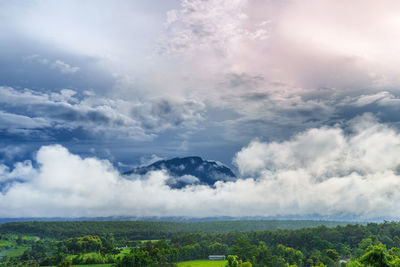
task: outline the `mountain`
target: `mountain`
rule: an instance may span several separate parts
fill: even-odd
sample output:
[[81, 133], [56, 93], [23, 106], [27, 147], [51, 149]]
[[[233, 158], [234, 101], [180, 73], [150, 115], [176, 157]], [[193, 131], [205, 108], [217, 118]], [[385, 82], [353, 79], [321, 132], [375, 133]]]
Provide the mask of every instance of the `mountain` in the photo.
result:
[[125, 175], [143, 175], [151, 171], [164, 170], [168, 172], [171, 177], [167, 182], [170, 187], [179, 189], [188, 185], [199, 184], [213, 186], [218, 181], [231, 181], [236, 179], [235, 175], [229, 168], [218, 162], [203, 160], [201, 157], [193, 157], [175, 158], [167, 160], [161, 160], [153, 163], [147, 166], [137, 167], [122, 174]]

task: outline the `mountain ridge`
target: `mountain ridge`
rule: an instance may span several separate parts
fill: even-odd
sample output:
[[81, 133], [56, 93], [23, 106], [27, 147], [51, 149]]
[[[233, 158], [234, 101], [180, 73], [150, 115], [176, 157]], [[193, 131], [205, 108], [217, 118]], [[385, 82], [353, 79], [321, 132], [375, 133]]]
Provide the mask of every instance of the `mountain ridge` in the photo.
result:
[[177, 157], [166, 160], [160, 160], [146, 166], [136, 167], [129, 171], [123, 172], [123, 175], [129, 176], [130, 175], [144, 175], [152, 171], [166, 170], [171, 177], [167, 181], [167, 183], [171, 188], [180, 189], [188, 185], [203, 185], [214, 186], [215, 182], [219, 181], [223, 181], [223, 182], [236, 180], [236, 177], [232, 170], [223, 164], [216, 161], [204, 160], [200, 157], [196, 156], [192, 156], [188, 157]]

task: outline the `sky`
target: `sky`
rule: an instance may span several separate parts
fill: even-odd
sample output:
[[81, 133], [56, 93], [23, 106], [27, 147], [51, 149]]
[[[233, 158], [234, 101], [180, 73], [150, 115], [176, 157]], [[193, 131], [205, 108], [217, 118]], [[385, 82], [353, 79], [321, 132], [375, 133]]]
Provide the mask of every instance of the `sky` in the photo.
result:
[[[285, 216], [364, 219], [400, 217], [400, 6], [398, 1], [359, 0], [349, 1], [325, 0], [153, 0], [139, 1], [117, 0], [51, 0], [13, 1], [0, 0], [0, 188], [0, 217], [185, 216], [196, 217], [219, 216]], [[133, 180], [126, 180], [119, 172], [157, 160], [185, 156], [197, 156], [222, 162], [235, 171], [238, 181], [216, 183], [215, 188], [197, 185], [178, 190], [167, 187], [168, 173], [157, 171]]]

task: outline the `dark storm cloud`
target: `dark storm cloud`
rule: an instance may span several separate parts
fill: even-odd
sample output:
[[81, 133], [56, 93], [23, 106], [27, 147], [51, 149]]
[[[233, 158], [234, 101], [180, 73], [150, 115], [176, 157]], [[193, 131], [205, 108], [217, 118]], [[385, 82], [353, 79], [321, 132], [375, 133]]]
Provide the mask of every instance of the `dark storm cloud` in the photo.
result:
[[[181, 103], [164, 100], [158, 100], [153, 103], [130, 102], [119, 99], [111, 101], [100, 96], [80, 94], [70, 89], [64, 89], [57, 93], [48, 93], [29, 90], [18, 90], [8, 87], [0, 87], [0, 109], [0, 121], [3, 121], [3, 131], [18, 134], [19, 130], [25, 134], [27, 130], [37, 131], [41, 129], [55, 133], [60, 129], [71, 131], [80, 128], [87, 132], [87, 136], [102, 134], [112, 138], [116, 137], [137, 140], [154, 139], [153, 135], [169, 128], [180, 127], [193, 127], [199, 121], [203, 119], [201, 113], [203, 106], [194, 102], [189, 101]], [[125, 112], [132, 109], [134, 112]]]
[[198, 122], [204, 120], [203, 113], [204, 106], [202, 103], [191, 101], [178, 102], [172, 100], [163, 99], [159, 100], [154, 100], [153, 102], [143, 103], [133, 108], [132, 107], [131, 116], [139, 120], [143, 128], [153, 131], [158, 131], [162, 129], [174, 127], [195, 127]]

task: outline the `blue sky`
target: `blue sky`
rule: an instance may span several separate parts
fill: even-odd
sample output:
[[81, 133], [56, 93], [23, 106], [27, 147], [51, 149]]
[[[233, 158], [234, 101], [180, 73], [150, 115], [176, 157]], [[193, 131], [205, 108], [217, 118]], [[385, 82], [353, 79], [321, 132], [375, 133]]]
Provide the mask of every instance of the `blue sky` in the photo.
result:
[[[234, 169], [241, 178], [240, 182], [221, 185], [221, 195], [211, 189], [192, 189], [201, 197], [209, 197], [217, 215], [222, 208], [229, 215], [260, 215], [264, 216], [317, 214], [334, 217], [397, 217], [391, 211], [400, 195], [392, 190], [398, 187], [399, 97], [400, 36], [399, 3], [355, 0], [351, 6], [341, 2], [309, 0], [305, 1], [246, 0], [84, 1], [0, 1], [0, 184], [7, 185], [1, 194], [4, 211], [0, 216], [83, 216], [116, 214], [121, 215], [214, 215], [192, 204], [175, 210], [172, 203], [166, 204], [155, 203], [149, 214], [130, 207], [115, 209], [117, 203], [93, 205], [92, 213], [87, 208], [77, 209], [77, 191], [62, 192], [72, 198], [70, 207], [52, 205], [38, 208], [58, 190], [39, 184], [47, 179], [46, 166], [51, 163], [50, 155], [82, 160], [82, 173], [99, 173], [96, 168], [105, 168], [116, 181], [123, 179], [114, 173], [155, 159], [194, 155], [223, 162]], [[235, 191], [243, 197], [257, 196], [236, 212], [226, 203]], [[19, 205], [12, 196], [17, 192], [23, 192], [34, 199], [32, 206]], [[293, 194], [294, 198], [283, 203], [276, 197], [263, 199], [261, 195], [272, 195], [271, 188], [276, 192]], [[325, 207], [305, 200], [310, 192], [321, 197], [330, 196]], [[163, 187], [154, 187], [177, 202], [187, 199], [183, 192], [176, 196]], [[78, 181], [53, 174], [67, 185], [82, 182], [82, 186], [91, 186], [90, 181]], [[260, 209], [248, 209], [257, 199], [263, 204]], [[362, 213], [348, 207], [366, 204]], [[96, 160], [96, 165], [84, 165], [87, 159]], [[294, 193], [281, 186], [289, 183]], [[379, 213], [375, 203], [380, 203], [383, 211]], [[162, 174], [154, 174], [155, 179], [164, 179]], [[367, 191], [376, 182], [376, 191]], [[338, 195], [349, 193], [345, 201]], [[13, 200], [16, 205], [12, 213], [10, 207]], [[268, 184], [277, 179], [282, 184]], [[141, 203], [140, 197], [131, 203]]]

